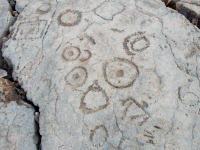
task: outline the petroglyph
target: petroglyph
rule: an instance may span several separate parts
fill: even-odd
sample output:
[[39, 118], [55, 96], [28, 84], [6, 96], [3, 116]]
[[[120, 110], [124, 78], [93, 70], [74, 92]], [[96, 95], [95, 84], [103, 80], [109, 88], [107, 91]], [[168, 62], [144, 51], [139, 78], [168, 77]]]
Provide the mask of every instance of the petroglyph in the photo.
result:
[[123, 45], [126, 53], [129, 55], [133, 55], [135, 50], [137, 52], [142, 51], [146, 49], [150, 46], [150, 42], [146, 37], [144, 34], [146, 33], [143, 32], [139, 32], [132, 34], [128, 36], [124, 39]]
[[[193, 150], [200, 148], [200, 123], [199, 119], [200, 97], [200, 34], [199, 29], [178, 13], [166, 7], [162, 0], [121, 0], [74, 0], [40, 1], [32, 0], [28, 1], [22, 0], [16, 0], [17, 4], [15, 8], [19, 12], [18, 17], [14, 25], [10, 27], [10, 31], [6, 30], [6, 34], [11, 33], [3, 40], [2, 51], [4, 58], [8, 61], [8, 65], [1, 67], [5, 70], [12, 70], [13, 80], [17, 80], [27, 94], [28, 98], [39, 107], [40, 115], [35, 117], [40, 126], [40, 133], [42, 137], [41, 144], [43, 150], [115, 150], [135, 149], [142, 150], [159, 150], [163, 149], [170, 150], [176, 149], [185, 150]], [[15, 143], [5, 137], [12, 137], [2, 133], [5, 140], [0, 142], [13, 145], [10, 149], [18, 149], [14, 147]], [[3, 13], [6, 9], [4, 5], [0, 10], [3, 23], [7, 22], [7, 13]], [[4, 118], [0, 117], [8, 127], [12, 121], [6, 124]], [[24, 149], [23, 144], [18, 150]], [[34, 120], [34, 111], [31, 116]], [[0, 24], [1, 28], [5, 24]], [[13, 134], [13, 138], [18, 136]], [[7, 149], [0, 147], [1, 150]]]
[[[123, 107], [124, 106], [125, 108], [123, 112], [122, 120], [127, 120], [131, 122], [137, 123], [140, 127], [149, 117], [149, 114], [146, 112], [144, 108], [149, 106], [148, 105], [146, 102], [142, 102], [144, 103], [142, 105], [138, 103], [135, 99], [131, 98], [129, 98], [125, 100], [120, 100]], [[129, 112], [129, 111], [131, 111], [130, 115]]]
[[150, 120], [149, 120], [148, 124], [147, 122], [139, 128], [138, 129], [138, 134], [137, 138], [140, 143], [143, 144], [145, 144], [160, 145], [164, 144], [164, 140], [161, 138], [166, 135], [170, 129], [170, 126], [171, 122], [167, 119], [154, 118]]
[[100, 126], [96, 126], [92, 131], [91, 129], [90, 136], [90, 140], [92, 143], [94, 147], [100, 147], [106, 142], [109, 135], [108, 136], [108, 131], [106, 127], [103, 125], [98, 125]]
[[84, 67], [78, 66], [80, 67], [76, 67], [71, 70], [65, 78], [66, 83], [72, 86], [73, 87], [77, 87], [82, 86], [85, 82], [88, 76], [87, 71]]
[[70, 26], [68, 27], [73, 26], [78, 25], [81, 20], [82, 15], [81, 12], [72, 10], [67, 10], [61, 13], [60, 14], [57, 19], [58, 20], [58, 24], [62, 26]]
[[85, 56], [82, 56], [79, 60], [82, 62], [86, 61], [90, 59], [92, 55], [90, 51], [88, 50], [84, 50], [84, 53], [81, 53]]
[[22, 22], [18, 25], [16, 32], [13, 37], [13, 40], [32, 40], [41, 38], [43, 36], [45, 28], [47, 22], [44, 20], [40, 20], [38, 21]]
[[81, 107], [79, 107], [81, 111], [85, 114], [95, 113], [96, 112], [106, 108], [108, 106], [109, 102], [108, 100], [109, 100], [107, 95], [103, 89], [98, 85], [98, 83], [94, 82], [96, 83], [92, 84], [84, 94], [81, 99], [80, 106]]
[[107, 63], [105, 63], [103, 68], [105, 80], [112, 86], [116, 88], [126, 88], [132, 86], [139, 74], [139, 71], [136, 65], [130, 61], [126, 59], [120, 58], [115, 58], [114, 61], [111, 61]]
[[63, 58], [67, 61], [73, 61], [77, 59], [80, 55], [80, 49], [79, 48], [74, 46], [69, 46], [71, 47], [67, 47], [64, 51], [62, 55]]

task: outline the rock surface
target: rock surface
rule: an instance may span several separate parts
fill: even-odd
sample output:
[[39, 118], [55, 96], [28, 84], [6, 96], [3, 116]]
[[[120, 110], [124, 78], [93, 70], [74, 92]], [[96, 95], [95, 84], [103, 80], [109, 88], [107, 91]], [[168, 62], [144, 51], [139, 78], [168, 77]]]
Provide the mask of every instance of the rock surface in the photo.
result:
[[176, 9], [179, 13], [183, 14], [191, 23], [195, 25], [199, 28], [200, 28], [200, 1], [186, 1], [182, 0], [184, 1], [178, 1], [175, 3]]
[[95, 149], [102, 150], [171, 150], [175, 149], [186, 150], [200, 150], [200, 41], [200, 31], [181, 15], [175, 11], [165, 7], [160, 0], [148, 1], [150, 0], [108, 1], [99, 0], [95, 1], [88, 0], [66, 1], [62, 0], [52, 1], [42, 1], [32, 0], [24, 7], [12, 29], [11, 39], [4, 43], [3, 54], [14, 65], [14, 76], [27, 92], [28, 99], [32, 100], [34, 104], [40, 106], [40, 116], [39, 121], [42, 138], [42, 150], [91, 150]]
[[[35, 111], [33, 107], [24, 102], [20, 99], [19, 100], [18, 94], [17, 94], [13, 83], [8, 80], [1, 78], [7, 76], [7, 72], [4, 70], [0, 69], [0, 126], [1, 124], [0, 131], [0, 149], [3, 150], [20, 150], [24, 149], [31, 150], [36, 150], [36, 145], [38, 140], [38, 136], [35, 134], [36, 130], [35, 128], [34, 111]], [[4, 37], [8, 35], [9, 28], [14, 22], [16, 18], [12, 16], [12, 10], [7, 0], [0, 0], [0, 49], [3, 41], [8, 39]], [[0, 66], [3, 67], [3, 60], [0, 51]]]
[[10, 26], [14, 23], [15, 19], [12, 15], [12, 10], [7, 0], [0, 0], [0, 23], [1, 21], [0, 26], [0, 47], [1, 47], [3, 36], [4, 38], [7, 34], [7, 32]]
[[14, 89], [13, 83], [8, 80], [4, 79], [0, 79], [0, 94], [1, 98], [0, 103], [0, 147], [1, 150], [36, 150], [36, 145], [38, 141], [38, 137], [35, 133], [36, 131], [35, 129], [34, 110], [31, 105], [25, 104], [22, 100], [18, 99], [18, 96]]

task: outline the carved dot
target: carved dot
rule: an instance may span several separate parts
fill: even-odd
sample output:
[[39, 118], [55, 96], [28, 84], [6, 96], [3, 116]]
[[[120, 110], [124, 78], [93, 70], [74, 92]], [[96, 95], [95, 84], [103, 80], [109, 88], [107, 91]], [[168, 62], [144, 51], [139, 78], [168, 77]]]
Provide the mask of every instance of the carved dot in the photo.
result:
[[72, 61], [77, 59], [80, 55], [80, 49], [77, 47], [70, 46], [72, 47], [67, 47], [64, 51], [62, 57], [63, 55], [63, 58], [67, 61]]
[[124, 71], [122, 70], [118, 70], [116, 73], [117, 76], [119, 77], [123, 77], [124, 73]]
[[78, 24], [81, 20], [82, 14], [81, 16], [81, 12], [77, 11], [69, 10], [65, 10], [67, 11], [62, 12], [58, 17], [57, 19], [59, 24], [63, 26], [74, 26]]
[[36, 12], [40, 14], [44, 14], [49, 12], [51, 8], [51, 4], [49, 3], [44, 3], [40, 6], [39, 7], [36, 11]]
[[104, 76], [106, 81], [112, 86], [116, 88], [126, 88], [132, 86], [137, 77], [139, 73], [138, 69], [136, 65], [130, 61], [122, 58], [116, 58], [115, 60], [105, 64], [104, 67]]
[[65, 78], [67, 84], [71, 85], [73, 87], [77, 87], [82, 86], [85, 82], [87, 78], [87, 71], [84, 67], [78, 66], [80, 67], [76, 67], [71, 70]]
[[79, 79], [79, 75], [80, 74], [76, 73], [72, 75], [72, 78], [75, 80]]

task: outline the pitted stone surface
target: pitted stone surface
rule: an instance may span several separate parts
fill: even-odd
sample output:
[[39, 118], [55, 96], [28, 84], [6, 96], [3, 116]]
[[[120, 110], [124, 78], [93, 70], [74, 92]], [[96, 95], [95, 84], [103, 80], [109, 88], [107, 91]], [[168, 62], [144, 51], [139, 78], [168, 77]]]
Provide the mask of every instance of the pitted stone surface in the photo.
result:
[[14, 66], [14, 76], [27, 92], [27, 97], [40, 107], [40, 133], [42, 137], [42, 150], [66, 149], [71, 150], [128, 150], [132, 149], [139, 150], [170, 150], [174, 149], [187, 150], [195, 150], [200, 149], [200, 60], [199, 46], [200, 31], [181, 15], [165, 6], [160, 0], [148, 1], [150, 0], [108, 1], [99, 0], [95, 1], [88, 0], [68, 1], [60, 0], [48, 2], [32, 0], [21, 12], [15, 24], [12, 28], [13, 32], [11, 39], [4, 43], [3, 54]]

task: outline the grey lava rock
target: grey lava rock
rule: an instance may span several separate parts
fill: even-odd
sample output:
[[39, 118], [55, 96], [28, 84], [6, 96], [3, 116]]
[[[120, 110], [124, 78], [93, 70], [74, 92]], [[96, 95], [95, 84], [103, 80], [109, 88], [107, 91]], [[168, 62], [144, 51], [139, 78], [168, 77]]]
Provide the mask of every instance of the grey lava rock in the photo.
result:
[[11, 9], [10, 5], [7, 0], [0, 0], [0, 46], [1, 48], [2, 41], [5, 36], [6, 36], [10, 26], [15, 22], [15, 17], [12, 16], [12, 7]]
[[171, 150], [175, 149], [186, 150], [200, 150], [200, 47], [200, 31], [179, 13], [165, 6], [161, 0], [119, 0], [108, 1], [100, 0], [95, 1], [87, 0], [72, 0], [42, 1], [32, 0], [21, 11], [15, 24], [11, 29], [13, 31], [10, 39], [4, 43], [3, 56], [13, 64], [13, 76], [23, 87], [27, 93], [27, 97], [40, 107], [39, 119], [40, 131], [42, 138], [42, 150], [131, 150]]
[[0, 79], [0, 132], [0, 149], [3, 150], [36, 150], [37, 148], [38, 139], [38, 135], [36, 135], [36, 130], [34, 116], [34, 108], [30, 105], [17, 98], [18, 96], [14, 90], [14, 84], [8, 80], [4, 79]]
[[34, 118], [33, 117], [34, 109], [32, 108], [26, 108], [24, 105], [20, 106], [15, 102], [13, 101], [11, 102], [5, 106], [4, 107], [4, 103], [0, 102], [0, 115], [1, 113], [0, 122], [1, 125], [0, 130], [0, 149], [5, 150], [36, 150], [36, 146], [38, 139], [38, 138], [35, 134]]

